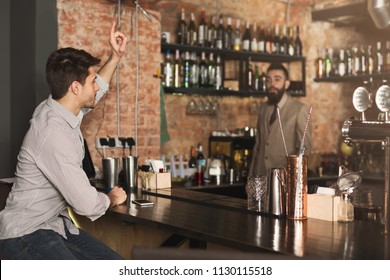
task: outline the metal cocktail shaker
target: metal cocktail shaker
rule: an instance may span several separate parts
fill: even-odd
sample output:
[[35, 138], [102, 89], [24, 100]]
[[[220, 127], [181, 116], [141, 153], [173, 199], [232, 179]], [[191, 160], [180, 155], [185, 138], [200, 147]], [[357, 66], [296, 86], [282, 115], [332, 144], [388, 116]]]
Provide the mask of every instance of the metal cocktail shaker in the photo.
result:
[[274, 215], [279, 216], [285, 216], [286, 194], [285, 186], [286, 184], [286, 172], [285, 168], [281, 167], [282, 168], [272, 168], [268, 169], [268, 180], [267, 203], [267, 212]]

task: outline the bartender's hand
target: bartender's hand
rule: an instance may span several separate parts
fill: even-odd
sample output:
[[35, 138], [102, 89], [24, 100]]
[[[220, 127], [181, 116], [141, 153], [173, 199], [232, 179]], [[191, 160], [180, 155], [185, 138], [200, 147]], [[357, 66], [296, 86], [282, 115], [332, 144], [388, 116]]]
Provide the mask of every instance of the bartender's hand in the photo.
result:
[[110, 200], [110, 207], [112, 207], [121, 204], [125, 202], [127, 197], [126, 193], [122, 188], [115, 186], [115, 188], [114, 186], [108, 194], [107, 194]]

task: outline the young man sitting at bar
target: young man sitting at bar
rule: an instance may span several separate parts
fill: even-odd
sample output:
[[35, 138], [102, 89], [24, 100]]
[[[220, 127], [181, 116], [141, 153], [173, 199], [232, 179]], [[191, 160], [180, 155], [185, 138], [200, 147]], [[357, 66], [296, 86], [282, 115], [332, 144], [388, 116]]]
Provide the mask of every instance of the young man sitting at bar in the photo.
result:
[[[272, 63], [267, 70], [267, 77], [266, 81], [268, 102], [260, 104], [259, 115], [257, 126], [256, 142], [252, 154], [252, 160], [249, 171], [248, 177], [266, 175], [269, 168], [286, 167], [286, 150], [289, 155], [298, 155], [309, 112], [309, 108], [305, 105], [290, 96], [287, 92], [290, 83], [288, 71], [281, 63]], [[311, 127], [309, 123], [307, 132], [304, 139], [305, 155], [310, 154], [311, 148]], [[283, 137], [278, 118], [277, 107], [279, 108], [281, 122], [285, 139], [284, 145]]]
[[75, 212], [92, 220], [96, 220], [105, 213], [108, 208], [125, 202], [126, 194], [122, 188], [114, 187], [107, 195], [99, 192], [90, 184], [86, 174], [82, 168], [82, 162], [84, 155], [83, 137], [81, 133], [80, 126], [84, 113], [93, 108], [108, 89], [108, 85], [117, 66], [126, 49], [127, 39], [122, 33], [117, 31], [114, 23], [111, 29], [110, 39], [111, 55], [97, 74], [94, 68], [100, 63], [99, 59], [84, 51], [71, 48], [63, 48], [53, 52], [49, 57], [46, 64], [46, 78], [52, 94], [36, 108], [19, 153], [15, 180], [4, 210], [0, 212], [0, 250], [11, 259], [121, 259], [118, 254], [90, 235], [73, 224], [67, 210], [69, 205]]

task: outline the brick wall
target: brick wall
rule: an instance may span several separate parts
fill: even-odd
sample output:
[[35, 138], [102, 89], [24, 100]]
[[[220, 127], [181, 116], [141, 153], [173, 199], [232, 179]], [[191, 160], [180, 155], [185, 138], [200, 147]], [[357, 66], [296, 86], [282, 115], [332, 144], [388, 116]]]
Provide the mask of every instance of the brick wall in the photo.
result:
[[[219, 117], [213, 116], [186, 115], [186, 106], [191, 99], [197, 97], [165, 95], [165, 99], [169, 132], [172, 139], [160, 148], [160, 128], [159, 81], [153, 77], [162, 59], [160, 52], [160, 31], [171, 31], [172, 40], [175, 41], [175, 31], [180, 9], [185, 7], [187, 20], [190, 12], [194, 12], [198, 22], [202, 5], [205, 7], [207, 20], [213, 15], [221, 14], [237, 19], [254, 21], [258, 23], [285, 24], [288, 20], [291, 25], [300, 25], [303, 45], [303, 53], [307, 60], [306, 67], [306, 97], [299, 99], [304, 103], [313, 105], [312, 123], [313, 127], [313, 152], [338, 152], [341, 123], [353, 114], [351, 98], [356, 84], [314, 83], [315, 61], [318, 47], [348, 47], [364, 39], [351, 28], [336, 28], [330, 23], [311, 21], [312, 0], [291, 1], [290, 10], [283, 1], [257, 0], [233, 0], [229, 1], [207, 0], [200, 1], [184, 0], [159, 1], [153, 0], [142, 0], [141, 4], [159, 18], [161, 13], [161, 24], [156, 20], [150, 25], [141, 14], [139, 18], [140, 50], [140, 74], [138, 132], [138, 152], [141, 162], [146, 158], [181, 153], [188, 154], [190, 146], [202, 143], [207, 156], [208, 136], [213, 129], [234, 129], [239, 127], [256, 125], [256, 116], [253, 112], [253, 103], [262, 100], [249, 98], [209, 97], [211, 101], [218, 100], [221, 110]], [[102, 58], [106, 58], [108, 54], [107, 40], [111, 23], [116, 17], [116, 0], [57, 0], [59, 27], [59, 46], [71, 46], [83, 48]], [[126, 57], [121, 61], [120, 80], [120, 106], [121, 124], [120, 135], [125, 136], [134, 136], [135, 64], [134, 8], [129, 0], [122, 7], [122, 31], [131, 35], [131, 42]], [[100, 166], [100, 155], [94, 148], [94, 137], [99, 136], [117, 136], [116, 89], [114, 76], [109, 93], [93, 112], [87, 115], [82, 126], [83, 131], [91, 149], [95, 164]], [[336, 1], [315, 1], [317, 5], [328, 5]], [[121, 156], [122, 151], [113, 151], [113, 156]]]

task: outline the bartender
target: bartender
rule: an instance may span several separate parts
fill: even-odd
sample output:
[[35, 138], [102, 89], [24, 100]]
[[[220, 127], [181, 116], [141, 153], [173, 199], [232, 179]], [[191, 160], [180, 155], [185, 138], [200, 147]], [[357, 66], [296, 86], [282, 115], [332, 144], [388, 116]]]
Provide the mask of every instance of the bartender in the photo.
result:
[[[272, 63], [267, 70], [267, 77], [266, 81], [268, 102], [262, 103], [259, 109], [259, 116], [257, 124], [257, 129], [256, 142], [253, 151], [252, 160], [249, 171], [249, 177], [266, 175], [269, 168], [285, 167], [286, 163], [286, 150], [289, 155], [298, 155], [309, 112], [309, 108], [304, 104], [291, 97], [287, 92], [290, 83], [288, 70], [282, 64], [278, 63]], [[311, 127], [309, 123], [304, 141], [304, 154], [309, 156], [311, 149]], [[282, 131], [279, 122], [277, 108], [279, 108], [280, 118], [283, 130], [285, 141], [284, 145], [283, 140]]]

